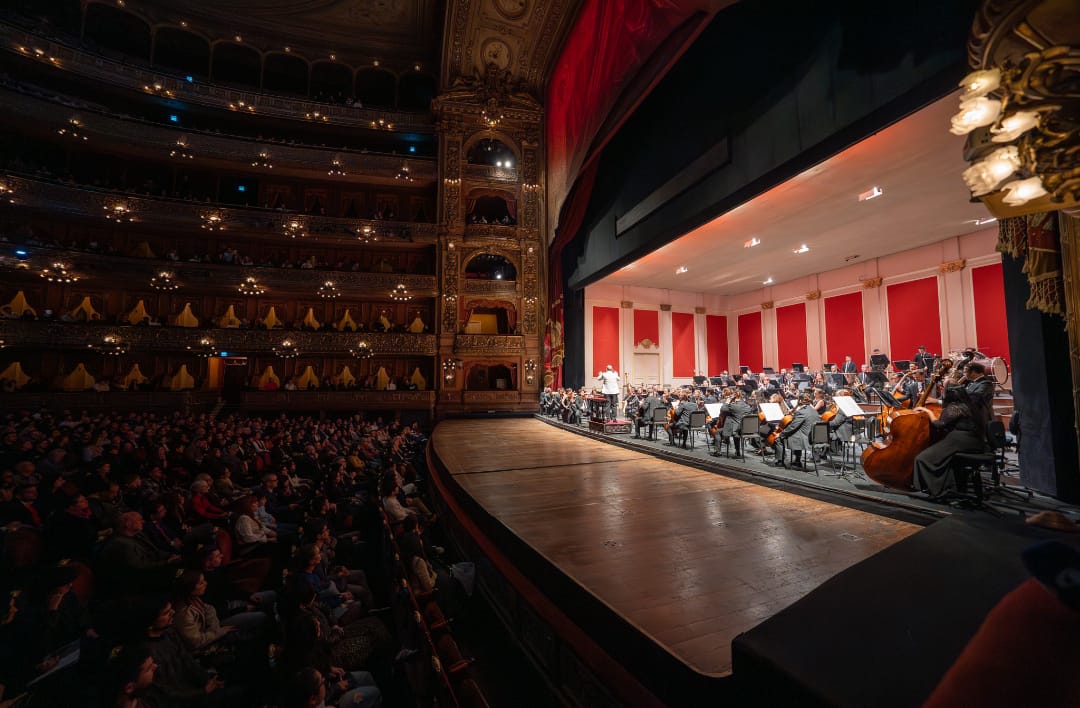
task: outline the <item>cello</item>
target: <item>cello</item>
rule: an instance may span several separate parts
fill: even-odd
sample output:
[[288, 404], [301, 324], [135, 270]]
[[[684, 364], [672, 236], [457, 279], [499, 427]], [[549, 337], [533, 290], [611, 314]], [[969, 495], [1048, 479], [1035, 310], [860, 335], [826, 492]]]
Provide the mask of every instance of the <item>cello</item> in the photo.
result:
[[933, 385], [940, 381], [953, 365], [950, 359], [942, 359], [934, 373], [930, 384], [925, 387], [916, 404], [915, 409], [894, 410], [889, 432], [885, 442], [874, 442], [863, 451], [861, 458], [863, 469], [867, 477], [887, 487], [906, 491], [912, 488], [915, 457], [930, 445], [930, 415], [917, 409], [924, 406]]
[[766, 442], [768, 446], [773, 446], [778, 439], [780, 434], [786, 426], [792, 422], [793, 418], [793, 411], [788, 407], [784, 398], [780, 396], [779, 404], [785, 415], [779, 423], [774, 428], [767, 438]]

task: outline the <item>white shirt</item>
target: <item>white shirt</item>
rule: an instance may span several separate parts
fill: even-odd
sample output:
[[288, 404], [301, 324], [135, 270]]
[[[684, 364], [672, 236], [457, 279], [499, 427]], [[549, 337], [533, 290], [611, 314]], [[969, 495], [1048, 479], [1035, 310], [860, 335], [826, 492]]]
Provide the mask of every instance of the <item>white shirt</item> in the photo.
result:
[[612, 371], [602, 371], [597, 378], [602, 382], [602, 393], [606, 395], [619, 394], [619, 388], [618, 383], [620, 378], [618, 372]]

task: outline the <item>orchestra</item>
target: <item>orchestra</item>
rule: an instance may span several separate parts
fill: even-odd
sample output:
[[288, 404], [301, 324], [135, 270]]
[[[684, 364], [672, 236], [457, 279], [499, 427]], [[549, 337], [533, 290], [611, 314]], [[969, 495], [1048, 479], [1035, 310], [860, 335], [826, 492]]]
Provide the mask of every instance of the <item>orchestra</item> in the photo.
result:
[[[1004, 362], [987, 358], [972, 348], [943, 357], [922, 346], [908, 359], [893, 360], [876, 349], [870, 363], [859, 364], [849, 354], [838, 364], [830, 363], [813, 372], [802, 365], [752, 372], [747, 367], [710, 377], [696, 376], [696, 383], [677, 386], [625, 386], [617, 409], [619, 375], [611, 365], [598, 375], [596, 388], [543, 390], [540, 397], [541, 413], [575, 426], [588, 419], [588, 399], [607, 398], [609, 420], [629, 420], [634, 439], [655, 439], [655, 425], [664, 426], [667, 446], [686, 445], [692, 412], [707, 411], [704, 434], [713, 448], [711, 454], [718, 457], [725, 442], [731, 442], [736, 457], [743, 455], [743, 418], [756, 415], [758, 436], [748, 437], [749, 446], [767, 464], [802, 469], [804, 453], [811, 454], [810, 433], [817, 421], [828, 423], [829, 444], [815, 453], [821, 460], [854, 442], [864, 445], [862, 470], [871, 480], [907, 491], [921, 490], [935, 496], [956, 486], [948, 477], [948, 461], [956, 451], [973, 450], [993, 408], [994, 393]], [[761, 408], [762, 401], [779, 404], [782, 420], [766, 420]], [[863, 414], [842, 411], [835, 398], [851, 398]], [[924, 426], [927, 430], [926, 439], [909, 431]], [[657, 423], [656, 411], [667, 412]]]

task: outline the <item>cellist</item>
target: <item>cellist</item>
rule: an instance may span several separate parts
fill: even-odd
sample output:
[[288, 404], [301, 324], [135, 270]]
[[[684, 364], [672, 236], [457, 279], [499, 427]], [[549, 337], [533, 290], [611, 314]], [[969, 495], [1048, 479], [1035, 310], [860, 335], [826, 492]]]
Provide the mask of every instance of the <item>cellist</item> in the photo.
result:
[[775, 445], [776, 460], [774, 464], [778, 466], [784, 466], [784, 457], [785, 449], [790, 448], [792, 456], [791, 468], [802, 469], [802, 452], [811, 450], [810, 433], [814, 425], [821, 418], [811, 404], [811, 396], [803, 392], [799, 397], [797, 406], [792, 414], [792, 420], [780, 432]]
[[740, 455], [741, 447], [741, 422], [743, 417], [751, 415], [754, 411], [744, 399], [744, 392], [740, 389], [729, 392], [731, 398], [723, 404], [720, 410], [724, 419], [723, 426], [716, 431], [714, 435], [715, 448], [712, 455], [719, 457], [719, 450], [725, 438], [734, 438], [736, 455]]

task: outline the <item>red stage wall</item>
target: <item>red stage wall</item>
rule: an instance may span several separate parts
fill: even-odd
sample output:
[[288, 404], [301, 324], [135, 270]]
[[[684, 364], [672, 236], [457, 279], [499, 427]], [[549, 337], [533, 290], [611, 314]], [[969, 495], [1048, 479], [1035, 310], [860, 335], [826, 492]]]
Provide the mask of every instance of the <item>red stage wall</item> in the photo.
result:
[[[618, 371], [620, 368], [619, 323], [620, 308], [593, 306], [593, 372], [603, 371], [609, 363]], [[586, 379], [592, 378], [586, 375]]]
[[739, 315], [737, 323], [739, 346], [739, 357], [738, 366], [746, 365], [754, 372], [760, 372], [763, 366], [762, 322], [761, 311]]
[[932, 354], [941, 353], [941, 334], [938, 291], [938, 281], [936, 276], [887, 286], [890, 349], [888, 353], [893, 360], [912, 359], [919, 345], [925, 345]]
[[706, 338], [708, 375], [714, 376], [729, 368], [728, 357], [727, 323], [726, 316], [706, 315]]
[[1001, 263], [988, 265], [971, 269], [975, 312], [976, 342], [978, 349], [989, 357], [1001, 357], [1011, 362], [1010, 357], [1003, 285], [1002, 267]]
[[807, 339], [805, 302], [776, 308], [776, 332], [778, 356], [777, 365], [782, 368], [790, 368], [793, 362], [807, 364]]
[[672, 353], [673, 377], [691, 377], [695, 375], [695, 337], [694, 314], [688, 313], [672, 312]]
[[635, 310], [633, 312], [633, 322], [634, 326], [633, 335], [633, 340], [634, 346], [638, 346], [642, 340], [648, 339], [655, 346], [659, 346], [659, 312], [655, 310]]
[[826, 298], [824, 303], [825, 315], [826, 347], [826, 363], [843, 364], [845, 355], [850, 355], [857, 365], [867, 362], [864, 340], [862, 297], [861, 291], [848, 294]]

